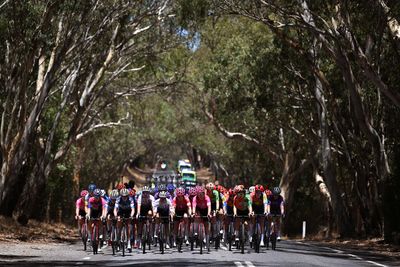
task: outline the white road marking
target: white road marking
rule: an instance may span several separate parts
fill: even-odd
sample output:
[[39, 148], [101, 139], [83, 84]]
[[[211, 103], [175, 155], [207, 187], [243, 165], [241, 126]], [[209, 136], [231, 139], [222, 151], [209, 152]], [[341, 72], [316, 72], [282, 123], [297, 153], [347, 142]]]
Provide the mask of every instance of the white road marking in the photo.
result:
[[222, 248], [222, 249], [227, 251], [228, 249], [228, 248], [222, 245], [219, 247]]
[[[383, 267], [390, 267], [387, 265], [381, 264], [373, 261], [367, 260], [364, 259], [356, 255], [352, 254], [345, 254], [356, 259], [362, 261], [378, 266]], [[336, 253], [341, 254], [345, 253], [344, 251], [321, 246], [320, 248], [324, 248], [332, 251]], [[296, 243], [304, 245], [312, 246], [316, 247], [314, 245], [303, 242], [296, 241]]]
[[386, 265], [382, 264], [372, 261], [365, 261], [367, 262], [377, 266], [385, 267], [389, 267]]
[[251, 263], [253, 262], [247, 261], [244, 262], [246, 263], [248, 267], [256, 267]]
[[90, 257], [84, 257], [83, 260], [90, 260]]
[[237, 267], [244, 267], [244, 264], [243, 266], [241, 262], [234, 262]]

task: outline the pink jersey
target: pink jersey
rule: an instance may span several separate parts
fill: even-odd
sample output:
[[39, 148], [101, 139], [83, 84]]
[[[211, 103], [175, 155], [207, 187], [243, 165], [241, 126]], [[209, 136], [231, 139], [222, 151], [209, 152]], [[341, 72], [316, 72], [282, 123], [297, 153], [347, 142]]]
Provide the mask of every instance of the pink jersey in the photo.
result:
[[81, 210], [85, 210], [85, 200], [81, 198], [79, 198], [76, 202], [76, 208], [79, 208]]
[[193, 208], [203, 209], [207, 209], [210, 205], [211, 207], [211, 202], [210, 198], [206, 195], [205, 196], [203, 199], [201, 199], [196, 196], [194, 197], [193, 202]]
[[97, 199], [94, 197], [92, 197], [89, 199], [88, 208], [96, 210], [100, 210], [105, 207], [107, 206], [106, 201], [102, 198], [101, 197]]
[[172, 202], [172, 203], [176, 210], [184, 210], [188, 209], [191, 205], [189, 198], [186, 196], [185, 196], [178, 198], [179, 197], [175, 197]]

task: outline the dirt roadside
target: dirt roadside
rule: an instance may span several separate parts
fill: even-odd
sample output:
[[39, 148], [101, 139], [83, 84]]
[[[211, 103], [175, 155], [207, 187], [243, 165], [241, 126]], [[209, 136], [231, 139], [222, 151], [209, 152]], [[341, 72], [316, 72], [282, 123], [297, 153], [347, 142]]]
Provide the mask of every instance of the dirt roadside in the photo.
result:
[[11, 218], [0, 216], [0, 242], [8, 242], [17, 243], [21, 242], [38, 243], [47, 243], [74, 242], [78, 239], [78, 235], [77, 231], [74, 227], [65, 224], [57, 223], [45, 223], [32, 220], [29, 221], [28, 225], [22, 226], [15, 221]]

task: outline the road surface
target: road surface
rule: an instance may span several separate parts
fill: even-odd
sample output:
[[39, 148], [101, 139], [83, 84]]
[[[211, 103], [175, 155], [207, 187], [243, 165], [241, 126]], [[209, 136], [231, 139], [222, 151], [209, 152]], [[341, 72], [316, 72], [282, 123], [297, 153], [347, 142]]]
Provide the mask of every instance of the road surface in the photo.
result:
[[276, 251], [262, 249], [261, 253], [257, 254], [249, 248], [244, 254], [234, 250], [230, 253], [225, 246], [217, 251], [216, 250], [200, 255], [198, 250], [190, 251], [189, 247], [184, 247], [183, 253], [178, 253], [176, 249], [167, 250], [162, 256], [156, 247], [146, 254], [142, 254], [140, 250], [135, 250], [124, 257], [119, 254], [113, 257], [110, 246], [103, 248], [96, 256], [89, 251], [84, 251], [80, 243], [68, 244], [58, 244], [54, 243], [42, 244], [16, 243], [0, 243], [0, 266], [150, 266], [171, 266], [175, 267], [186, 266], [231, 266], [242, 267], [265, 266], [292, 266], [296, 267], [305, 266], [343, 266], [347, 267], [356, 266], [400, 266], [400, 262], [392, 258], [374, 255], [371, 251], [356, 252], [347, 250], [339, 250], [312, 243], [297, 241], [283, 241], [279, 243]]

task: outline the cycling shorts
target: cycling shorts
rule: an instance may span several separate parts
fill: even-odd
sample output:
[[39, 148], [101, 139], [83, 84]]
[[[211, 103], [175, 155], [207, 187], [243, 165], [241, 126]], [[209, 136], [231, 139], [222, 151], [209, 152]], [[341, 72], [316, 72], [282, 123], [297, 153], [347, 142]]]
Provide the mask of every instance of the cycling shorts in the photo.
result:
[[130, 217], [131, 213], [131, 209], [126, 209], [128, 210], [118, 210], [117, 214], [119, 217], [128, 218]]

